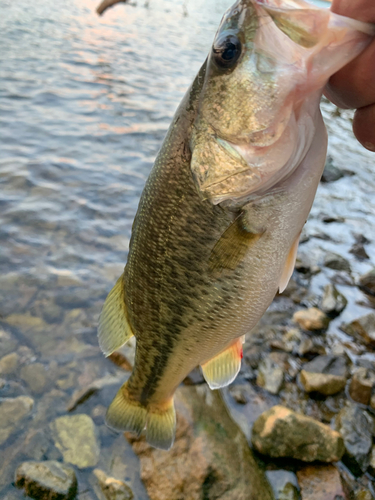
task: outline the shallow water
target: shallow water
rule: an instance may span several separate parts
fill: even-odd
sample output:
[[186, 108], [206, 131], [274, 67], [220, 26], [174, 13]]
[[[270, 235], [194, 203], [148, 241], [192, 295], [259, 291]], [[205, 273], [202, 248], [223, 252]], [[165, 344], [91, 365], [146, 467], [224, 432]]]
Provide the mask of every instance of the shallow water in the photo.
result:
[[[126, 258], [132, 222], [143, 186], [177, 105], [204, 60], [223, 11], [231, 2], [227, 0], [151, 0], [148, 7], [141, 2], [134, 6], [120, 4], [100, 18], [95, 14], [96, 0], [78, 0], [53, 3], [43, 0], [36, 2], [2, 0], [1, 4], [0, 29], [1, 78], [0, 105], [1, 146], [0, 155], [0, 332], [7, 341], [0, 344], [0, 358], [17, 348], [21, 358], [19, 370], [6, 378], [0, 397], [31, 395], [35, 401], [33, 416], [0, 447], [0, 495], [10, 490], [14, 468], [20, 460], [13, 454], [31, 426], [46, 425], [58, 416], [66, 414], [66, 405], [75, 390], [109, 374], [120, 375], [120, 371], [98, 351], [96, 336], [98, 315], [106, 295], [122, 271]], [[337, 252], [350, 260], [354, 280], [375, 265], [375, 189], [374, 156], [356, 143], [351, 131], [351, 112], [343, 112], [338, 117], [335, 107], [325, 102], [323, 108], [330, 135], [329, 153], [336, 165], [356, 173], [331, 184], [321, 185], [306, 228], [310, 239], [300, 247], [320, 262], [326, 250]], [[112, 386], [93, 397], [76, 411], [91, 414], [97, 424], [102, 447], [101, 465], [104, 469], [119, 439], [103, 425], [103, 413], [117, 387]], [[347, 340], [339, 330], [339, 324], [370, 310], [363, 295], [355, 286], [340, 285], [340, 289], [351, 302], [338, 320], [330, 324], [331, 343]], [[148, 498], [137, 474], [137, 460], [122, 436], [121, 454], [128, 465], [126, 478], [139, 499]], [[22, 366], [34, 361], [42, 363], [49, 378], [40, 392], [32, 392], [21, 372]], [[372, 240], [366, 247], [371, 261], [359, 262], [348, 252], [354, 241], [354, 233], [362, 233]], [[335, 272], [326, 268], [312, 280], [311, 292], [318, 295]], [[81, 471], [80, 498], [91, 498], [87, 471]], [[322, 223], [322, 215], [345, 217], [346, 223]], [[328, 240], [321, 239], [322, 232], [329, 236]], [[3, 466], [9, 460], [10, 468]]]

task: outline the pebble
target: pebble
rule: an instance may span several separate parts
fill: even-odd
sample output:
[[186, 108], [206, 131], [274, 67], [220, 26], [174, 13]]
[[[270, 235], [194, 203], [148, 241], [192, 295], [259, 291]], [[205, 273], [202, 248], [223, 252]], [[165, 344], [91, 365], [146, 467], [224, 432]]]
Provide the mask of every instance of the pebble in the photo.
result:
[[94, 469], [93, 474], [94, 478], [94, 489], [97, 496], [99, 500], [132, 500], [134, 497], [133, 493], [129, 486], [124, 483], [124, 482], [109, 476], [103, 471], [99, 469]]
[[263, 388], [272, 394], [278, 394], [283, 384], [284, 378], [284, 373], [283, 369], [274, 362], [272, 360], [270, 357], [266, 357], [259, 365], [258, 370], [257, 385]]
[[300, 490], [297, 479], [296, 475], [292, 472], [284, 470], [272, 470], [266, 472], [267, 478], [271, 485], [274, 494], [275, 500], [300, 500], [299, 490]]
[[375, 268], [363, 275], [359, 277], [359, 287], [366, 293], [370, 295], [375, 296]]
[[340, 327], [344, 332], [358, 340], [363, 341], [367, 344], [375, 346], [375, 313], [372, 312], [368, 314], [358, 318], [347, 324], [342, 324]]
[[357, 402], [365, 405], [369, 405], [371, 399], [372, 389], [375, 384], [375, 373], [371, 370], [361, 367], [354, 374], [351, 380], [349, 388], [349, 393], [352, 399]]
[[329, 323], [329, 319], [324, 312], [315, 307], [310, 308], [297, 311], [293, 314], [293, 321], [297, 323], [302, 328], [306, 330], [313, 331], [324, 330], [328, 327]]
[[16, 373], [17, 368], [20, 360], [19, 355], [15, 352], [14, 352], [5, 356], [0, 359], [0, 374], [4, 375]]
[[319, 356], [310, 362], [304, 365], [300, 374], [300, 380], [306, 392], [317, 392], [326, 396], [329, 396], [337, 393], [344, 389], [348, 376], [348, 372], [346, 358], [342, 356], [325, 355], [327, 356]]
[[11, 434], [17, 430], [19, 423], [31, 413], [34, 405], [34, 401], [32, 398], [25, 396], [20, 396], [15, 398], [7, 398], [0, 400], [0, 445], [6, 441]]
[[20, 378], [25, 381], [28, 386], [33, 393], [40, 394], [44, 392], [47, 381], [47, 373], [43, 364], [39, 363], [34, 363], [22, 367], [20, 374]]
[[333, 465], [310, 465], [297, 471], [297, 476], [301, 491], [301, 500], [348, 500], [342, 484], [339, 472]]
[[81, 469], [89, 467], [95, 467], [99, 459], [100, 448], [97, 436], [95, 425], [92, 419], [87, 414], [78, 414], [70, 416], [63, 416], [58, 418], [52, 422], [51, 427], [52, 432], [56, 447], [61, 451], [64, 461], [75, 465]]
[[375, 477], [375, 446], [373, 446], [371, 451], [369, 467], [368, 468], [368, 472], [372, 475], [370, 476]]
[[327, 284], [324, 288], [323, 298], [320, 305], [320, 309], [326, 314], [330, 316], [335, 317], [339, 315], [345, 308], [347, 304], [347, 300], [345, 296], [339, 292], [333, 284]]
[[35, 462], [31, 461], [22, 463], [17, 469], [15, 476], [15, 483], [18, 488], [23, 488], [28, 496], [37, 500], [74, 500], [77, 490], [77, 481], [74, 470], [70, 467], [55, 461]]
[[338, 180], [344, 176], [344, 174], [341, 169], [340, 169], [333, 164], [333, 160], [329, 155], [327, 158], [325, 167], [321, 178], [321, 182], [325, 183], [329, 183], [334, 182]]
[[351, 272], [351, 268], [349, 263], [345, 258], [338, 254], [331, 252], [327, 252], [324, 259], [324, 266], [331, 269], [339, 271], [345, 271], [350, 273]]
[[351, 248], [349, 251], [351, 253], [360, 260], [365, 260], [369, 259], [369, 255], [367, 253], [363, 244], [361, 243], [355, 243]]
[[17, 341], [7, 332], [0, 327], [0, 356], [2, 357], [10, 353], [16, 349], [17, 347]]
[[340, 460], [344, 452], [344, 444], [340, 434], [329, 427], [308, 416], [299, 414], [282, 406], [275, 406], [261, 415], [254, 424], [252, 432], [252, 443], [256, 450], [265, 455], [273, 457], [288, 457], [310, 462], [317, 460], [325, 462], [330, 462]]
[[341, 435], [345, 444], [345, 454], [343, 458], [344, 462], [355, 475], [360, 475], [366, 472], [370, 462], [370, 452], [372, 448], [372, 435], [374, 423], [371, 416], [366, 412], [356, 405], [347, 402], [345, 407], [338, 414], [335, 419], [335, 428]]

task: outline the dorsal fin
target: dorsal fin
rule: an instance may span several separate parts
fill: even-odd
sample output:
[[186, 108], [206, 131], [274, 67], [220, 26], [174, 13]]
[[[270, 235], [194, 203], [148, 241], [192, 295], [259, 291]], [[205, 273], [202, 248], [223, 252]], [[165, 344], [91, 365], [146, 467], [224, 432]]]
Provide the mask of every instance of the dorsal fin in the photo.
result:
[[287, 257], [279, 283], [279, 293], [282, 293], [286, 288], [292, 275], [295, 265], [296, 260], [299, 241], [301, 232], [299, 233], [292, 246]]
[[128, 341], [134, 335], [128, 322], [126, 310], [124, 283], [124, 274], [122, 274], [106, 298], [99, 320], [98, 334], [99, 344], [103, 353], [108, 356]]
[[230, 346], [210, 360], [203, 364], [201, 366], [204, 378], [211, 389], [217, 389], [229, 385], [235, 378], [240, 370], [242, 357], [242, 345], [244, 342], [244, 336], [235, 340]]

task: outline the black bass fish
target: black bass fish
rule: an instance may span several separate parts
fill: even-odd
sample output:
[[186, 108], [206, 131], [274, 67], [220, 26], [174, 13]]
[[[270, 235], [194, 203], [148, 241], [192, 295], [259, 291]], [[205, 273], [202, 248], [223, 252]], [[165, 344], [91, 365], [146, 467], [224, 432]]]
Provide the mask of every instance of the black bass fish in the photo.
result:
[[240, 369], [244, 336], [254, 327], [277, 293], [285, 288], [293, 271], [300, 234], [309, 213], [324, 166], [327, 146], [327, 137], [319, 106], [323, 88], [329, 77], [363, 50], [374, 33], [372, 26], [315, 7], [301, 0], [239, 0], [225, 14], [214, 40], [210, 53], [178, 109], [145, 186], [133, 226], [128, 259], [124, 272], [106, 299], [100, 318], [99, 343], [105, 355], [109, 355], [134, 335], [136, 339], [136, 355], [132, 374], [118, 392], [107, 412], [107, 424], [113, 428], [141, 433], [145, 427], [147, 443], [168, 450], [173, 444], [176, 421], [173, 399], [174, 392], [184, 378], [195, 366], [200, 365], [207, 382], [212, 389], [226, 386], [233, 381]]

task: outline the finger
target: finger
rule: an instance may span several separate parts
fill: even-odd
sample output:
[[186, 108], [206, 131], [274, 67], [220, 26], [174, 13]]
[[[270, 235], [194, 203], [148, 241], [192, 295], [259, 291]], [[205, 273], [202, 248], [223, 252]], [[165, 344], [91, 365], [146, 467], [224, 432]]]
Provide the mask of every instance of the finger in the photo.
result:
[[375, 151], [375, 129], [374, 125], [375, 121], [375, 104], [364, 107], [356, 110], [354, 115], [353, 126], [353, 130], [354, 134], [359, 142], [367, 149], [371, 151]]
[[[346, 107], [357, 108], [366, 106], [375, 102], [375, 39], [365, 50], [365, 51], [341, 70], [331, 77], [326, 90], [326, 95], [336, 104], [341, 107]], [[375, 2], [368, 0], [333, 0], [331, 10], [336, 13], [357, 19], [366, 22], [375, 22]]]

